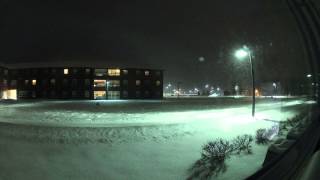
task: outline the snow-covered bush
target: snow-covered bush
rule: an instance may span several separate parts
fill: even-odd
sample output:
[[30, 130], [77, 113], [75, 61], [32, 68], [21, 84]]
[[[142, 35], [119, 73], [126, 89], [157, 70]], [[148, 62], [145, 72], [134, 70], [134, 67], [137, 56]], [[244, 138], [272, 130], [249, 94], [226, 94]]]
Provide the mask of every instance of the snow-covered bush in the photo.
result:
[[196, 162], [189, 170], [191, 174], [188, 179], [200, 178], [201, 179], [207, 179], [211, 177], [212, 176], [216, 176], [226, 171], [226, 167], [225, 160], [230, 157], [230, 155], [233, 149], [232, 144], [228, 141], [226, 141], [222, 139], [217, 139], [219, 140], [212, 141], [204, 145], [202, 149], [201, 158], [198, 160]]
[[252, 148], [251, 144], [254, 138], [250, 135], [241, 135], [243, 136], [238, 136], [230, 142], [222, 139], [218, 139], [214, 141], [209, 142], [203, 146], [201, 156], [201, 158], [195, 162], [195, 163], [189, 170], [191, 174], [188, 179], [200, 178], [198, 179], [207, 179], [213, 176], [217, 176], [221, 173], [223, 173], [228, 169], [224, 161], [234, 154], [239, 154], [243, 152], [250, 154], [252, 153]]
[[256, 140], [256, 143], [259, 144], [267, 144], [269, 141], [269, 139], [267, 135], [267, 129], [258, 129], [256, 132], [256, 138], [255, 136]]
[[250, 135], [244, 134], [246, 135], [238, 136], [234, 139], [232, 144], [233, 148], [233, 152], [238, 153], [236, 154], [240, 154], [242, 152], [246, 152], [244, 153], [251, 154], [252, 152], [252, 148], [251, 144], [253, 141], [253, 137], [254, 136]]

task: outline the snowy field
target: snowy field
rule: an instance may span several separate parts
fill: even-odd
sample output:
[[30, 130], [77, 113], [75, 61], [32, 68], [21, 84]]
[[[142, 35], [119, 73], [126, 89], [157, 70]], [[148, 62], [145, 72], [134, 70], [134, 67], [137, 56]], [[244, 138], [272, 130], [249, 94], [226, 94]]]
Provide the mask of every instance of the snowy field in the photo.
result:
[[[0, 180], [15, 179], [20, 180], [48, 179], [53, 180], [78, 179], [185, 179], [188, 175], [187, 169], [200, 157], [201, 146], [211, 140], [218, 138], [230, 139], [243, 134], [254, 134], [257, 129], [270, 127], [297, 114], [302, 110], [311, 106], [309, 102], [299, 98], [285, 99], [258, 99], [255, 119], [250, 117], [251, 109], [249, 98], [213, 98], [189, 99], [169, 99], [158, 101], [42, 101], [0, 102]], [[260, 168], [267, 150], [267, 146], [259, 145], [253, 145], [253, 155], [234, 156], [227, 161], [228, 169], [226, 173], [218, 177], [218, 179], [243, 179]]]

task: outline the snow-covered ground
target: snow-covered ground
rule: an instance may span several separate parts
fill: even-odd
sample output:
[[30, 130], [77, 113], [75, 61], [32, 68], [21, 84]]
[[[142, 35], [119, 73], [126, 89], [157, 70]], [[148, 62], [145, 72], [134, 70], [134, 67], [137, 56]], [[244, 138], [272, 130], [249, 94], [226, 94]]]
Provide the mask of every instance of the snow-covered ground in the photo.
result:
[[[85, 179], [185, 179], [188, 175], [187, 170], [200, 156], [200, 151], [203, 144], [217, 138], [231, 139], [238, 135], [247, 134], [254, 134], [258, 128], [267, 128], [272, 126], [278, 121], [286, 120], [298, 113], [299, 109], [310, 106], [309, 102], [299, 99], [258, 100], [256, 118], [254, 119], [250, 117], [251, 112], [250, 99], [239, 99], [210, 98], [206, 99], [174, 99], [158, 101], [50, 101], [34, 102], [28, 101], [16, 103], [0, 103], [0, 110], [0, 142], [0, 179]], [[267, 150], [267, 146], [253, 145], [253, 155], [247, 156], [235, 156], [227, 161], [228, 171], [217, 179], [241, 179], [251, 174], [261, 166]]]

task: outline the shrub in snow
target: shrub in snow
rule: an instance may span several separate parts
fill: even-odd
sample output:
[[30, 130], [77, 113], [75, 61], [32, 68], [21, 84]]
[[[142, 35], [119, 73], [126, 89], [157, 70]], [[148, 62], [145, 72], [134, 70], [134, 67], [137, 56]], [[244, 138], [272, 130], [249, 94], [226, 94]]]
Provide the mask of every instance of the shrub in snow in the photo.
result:
[[217, 139], [219, 140], [212, 141], [207, 144], [203, 146], [201, 156], [201, 158], [190, 168], [191, 174], [188, 179], [200, 178], [201, 179], [207, 179], [211, 177], [212, 176], [216, 176], [226, 171], [226, 166], [225, 161], [230, 155], [233, 149], [232, 144], [228, 141], [226, 141], [222, 139]]
[[255, 136], [256, 140], [256, 143], [259, 144], [267, 144], [269, 142], [269, 138], [267, 136], [267, 130], [265, 129], [258, 129], [256, 132], [256, 138]]
[[236, 154], [240, 154], [242, 152], [246, 152], [244, 153], [251, 154], [252, 152], [252, 148], [251, 144], [253, 141], [253, 136], [245, 134], [246, 135], [238, 136], [234, 139], [232, 144], [233, 146], [233, 152], [238, 153]]
[[231, 142], [221, 139], [216, 140], [208, 143], [203, 146], [202, 150], [201, 157], [189, 170], [191, 174], [188, 179], [200, 178], [201, 179], [207, 179], [213, 176], [217, 176], [221, 173], [223, 173], [228, 169], [224, 161], [229, 158], [231, 154], [239, 154], [243, 152], [250, 154], [252, 153], [252, 147], [251, 145], [254, 138], [250, 135], [241, 135], [243, 136], [238, 136]]
[[308, 123], [306, 118], [305, 120], [305, 118], [307, 115], [307, 113], [305, 112], [303, 112], [290, 119], [285, 120], [287, 121], [281, 122], [279, 124], [279, 135], [284, 135], [285, 133], [286, 132], [293, 127], [295, 127], [302, 123], [303, 124], [304, 124]]

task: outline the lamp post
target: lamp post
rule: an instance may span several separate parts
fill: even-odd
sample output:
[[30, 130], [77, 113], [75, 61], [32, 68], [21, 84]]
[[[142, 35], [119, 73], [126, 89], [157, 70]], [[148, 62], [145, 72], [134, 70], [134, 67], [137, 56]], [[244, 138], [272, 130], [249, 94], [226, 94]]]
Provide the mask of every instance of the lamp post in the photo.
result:
[[254, 67], [253, 63], [252, 56], [251, 52], [247, 46], [243, 46], [243, 48], [237, 50], [234, 55], [237, 59], [242, 60], [248, 57], [251, 67], [252, 86], [252, 117], [254, 117], [255, 113], [255, 76]]

